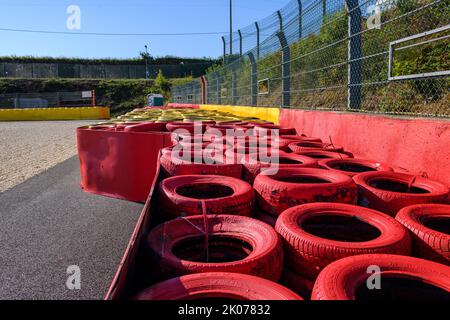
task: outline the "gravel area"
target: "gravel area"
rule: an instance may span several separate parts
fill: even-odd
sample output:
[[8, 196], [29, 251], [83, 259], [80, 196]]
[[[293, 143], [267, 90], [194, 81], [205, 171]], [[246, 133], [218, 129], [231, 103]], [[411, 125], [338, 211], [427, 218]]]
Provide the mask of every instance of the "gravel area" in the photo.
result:
[[28, 121], [18, 122], [0, 122], [0, 193], [9, 189], [42, 172], [68, 159], [77, 154], [76, 143], [76, 128], [94, 122], [90, 121], [40, 121], [32, 122]]

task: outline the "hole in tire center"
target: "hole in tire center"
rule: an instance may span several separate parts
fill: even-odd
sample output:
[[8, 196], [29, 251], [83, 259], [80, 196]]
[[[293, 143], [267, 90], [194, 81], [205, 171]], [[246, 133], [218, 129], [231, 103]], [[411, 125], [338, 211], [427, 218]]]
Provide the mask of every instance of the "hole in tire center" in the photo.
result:
[[294, 145], [301, 147], [316, 148], [321, 148], [325, 147], [320, 143], [310, 142], [298, 142]]
[[330, 159], [334, 158], [334, 157], [327, 155], [323, 154], [307, 153], [309, 154], [304, 154], [305, 156], [316, 159]]
[[443, 300], [450, 301], [450, 293], [445, 290], [423, 281], [419, 279], [402, 277], [386, 276], [382, 276], [380, 280], [381, 282], [381, 289], [376, 289], [370, 290], [367, 286], [366, 282], [362, 283], [355, 291], [355, 299], [358, 300]]
[[227, 197], [233, 195], [234, 192], [232, 188], [221, 184], [215, 183], [200, 183], [194, 184], [186, 185], [176, 188], [176, 193], [182, 196], [197, 199], [214, 199]]
[[279, 157], [279, 164], [303, 164], [303, 162], [298, 160], [293, 159], [285, 157]]
[[329, 165], [329, 167], [333, 168], [334, 169], [349, 172], [364, 172], [377, 171], [376, 169], [368, 166], [362, 165], [357, 163], [345, 162], [347, 163], [341, 162], [337, 162]]
[[318, 237], [336, 241], [349, 242], [363, 242], [373, 240], [377, 238], [381, 235], [381, 232], [375, 227], [354, 217], [343, 216], [339, 215], [328, 214], [324, 215], [320, 215], [312, 217], [301, 223], [301, 227], [308, 233]]
[[423, 218], [421, 222], [425, 227], [444, 234], [450, 235], [450, 212], [448, 216], [441, 216], [429, 217]]
[[331, 183], [331, 181], [316, 177], [312, 176], [308, 176], [304, 175], [306, 176], [296, 176], [284, 177], [280, 177], [274, 178], [278, 181], [290, 183], [305, 184], [312, 184], [319, 183], [323, 184], [327, 183]]
[[210, 235], [209, 240], [209, 258], [207, 261], [205, 246], [205, 239], [201, 236], [186, 239], [176, 244], [172, 250], [173, 254], [180, 259], [188, 261], [197, 262], [220, 263], [239, 261], [245, 259], [254, 250], [251, 244], [243, 240], [225, 235]]
[[378, 179], [373, 179], [368, 182], [369, 185], [374, 188], [383, 190], [388, 191], [404, 193], [419, 194], [423, 194], [430, 193], [429, 191], [419, 187], [412, 185], [410, 189], [408, 191], [408, 187], [407, 183], [395, 181], [390, 179], [382, 178]]

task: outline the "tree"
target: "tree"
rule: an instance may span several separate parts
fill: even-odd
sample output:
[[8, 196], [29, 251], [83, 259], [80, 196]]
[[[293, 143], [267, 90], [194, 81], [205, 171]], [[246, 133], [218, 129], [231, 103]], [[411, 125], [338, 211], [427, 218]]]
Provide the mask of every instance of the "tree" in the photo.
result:
[[150, 53], [146, 52], [140, 52], [139, 54], [142, 59], [145, 60], [152, 61], [153, 59], [153, 58]]
[[165, 93], [169, 91], [170, 91], [171, 86], [171, 82], [164, 76], [162, 70], [160, 69], [157, 76], [155, 80], [155, 85], [159, 90], [160, 88], [161, 92]]

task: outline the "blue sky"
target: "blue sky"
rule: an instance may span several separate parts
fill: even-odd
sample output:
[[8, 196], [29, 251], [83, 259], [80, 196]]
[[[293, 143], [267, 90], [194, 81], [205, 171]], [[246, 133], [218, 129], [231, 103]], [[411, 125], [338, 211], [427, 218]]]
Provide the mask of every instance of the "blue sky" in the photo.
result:
[[[166, 33], [225, 32], [229, 29], [228, 12], [229, 0], [56, 0], [0, 0], [0, 28], [63, 31], [69, 31], [65, 25], [69, 15], [65, 12], [69, 5], [78, 5], [81, 10], [81, 28], [78, 32], [131, 33]], [[0, 31], [0, 55], [28, 55], [37, 56], [103, 58], [107, 57], [128, 58], [138, 56], [139, 51], [143, 51], [147, 43], [153, 56], [173, 55], [187, 57], [219, 57], [222, 52], [220, 35], [175, 36], [130, 36], [124, 37], [41, 34]], [[234, 28], [240, 28], [267, 16], [285, 5], [290, 0], [234, 0]]]

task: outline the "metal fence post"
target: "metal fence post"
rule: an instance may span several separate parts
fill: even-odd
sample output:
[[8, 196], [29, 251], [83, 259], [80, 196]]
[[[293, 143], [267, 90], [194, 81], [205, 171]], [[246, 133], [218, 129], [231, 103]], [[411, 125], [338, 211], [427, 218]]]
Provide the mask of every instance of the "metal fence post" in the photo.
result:
[[216, 81], [217, 83], [217, 89], [216, 87], [217, 93], [217, 104], [220, 105], [221, 103], [221, 79], [220, 75], [217, 75]]
[[232, 90], [232, 104], [235, 105], [237, 104], [237, 74], [236, 69], [233, 65], [232, 72], [232, 84], [231, 82]]
[[250, 51], [248, 54], [251, 65], [251, 94], [252, 98], [251, 102], [252, 106], [257, 106], [258, 90], [257, 81], [258, 77], [257, 72], [257, 65], [254, 54]]
[[326, 0], [322, 0], [322, 17], [323, 23], [326, 19], [326, 9], [327, 5]]
[[299, 34], [299, 38], [297, 39], [301, 40], [302, 38], [302, 0], [298, 0], [298, 22]]
[[283, 30], [283, 20], [282, 15], [280, 10], [278, 10], [277, 13], [279, 25], [279, 31], [282, 32]]
[[282, 52], [282, 107], [290, 107], [290, 92], [291, 88], [290, 79], [290, 48], [284, 32], [280, 31], [277, 34], [280, 44]]
[[223, 48], [223, 63], [225, 66], [226, 62], [226, 41], [224, 36], [222, 36]]
[[242, 56], [243, 52], [243, 41], [242, 34], [241, 30], [238, 30], [239, 39], [240, 45], [240, 56]]
[[255, 22], [256, 31], [257, 47], [256, 45], [257, 56], [257, 60], [259, 60], [260, 56], [260, 28], [258, 22]]
[[362, 54], [361, 43], [361, 29], [362, 20], [358, 0], [346, 0], [346, 6], [349, 14], [348, 25], [348, 35], [349, 39], [348, 44], [348, 101], [347, 106], [351, 109], [359, 109], [361, 102], [361, 58]]

